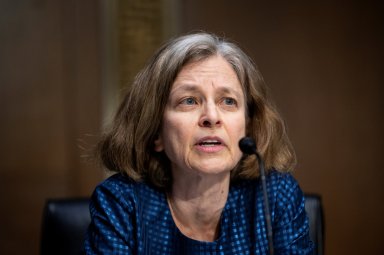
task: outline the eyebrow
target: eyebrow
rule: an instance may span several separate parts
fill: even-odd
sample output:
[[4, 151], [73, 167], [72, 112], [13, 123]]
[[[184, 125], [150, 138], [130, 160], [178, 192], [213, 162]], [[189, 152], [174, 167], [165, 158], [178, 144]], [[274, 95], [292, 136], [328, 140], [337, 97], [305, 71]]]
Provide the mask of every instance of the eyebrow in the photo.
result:
[[171, 95], [174, 92], [181, 91], [179, 90], [184, 91], [198, 91], [199, 89], [198, 90], [197, 86], [189, 84], [183, 84], [179, 86], [177, 86], [179, 87], [173, 90], [171, 90]]
[[[176, 89], [172, 91], [171, 90], [170, 96], [176, 92], [179, 91], [186, 91], [195, 92], [200, 90], [198, 87], [198, 86], [190, 84], [182, 84]], [[243, 95], [236, 90], [226, 86], [224, 86], [219, 88], [220, 92], [226, 93], [230, 94], [231, 93], [235, 94], [237, 97], [243, 97]]]

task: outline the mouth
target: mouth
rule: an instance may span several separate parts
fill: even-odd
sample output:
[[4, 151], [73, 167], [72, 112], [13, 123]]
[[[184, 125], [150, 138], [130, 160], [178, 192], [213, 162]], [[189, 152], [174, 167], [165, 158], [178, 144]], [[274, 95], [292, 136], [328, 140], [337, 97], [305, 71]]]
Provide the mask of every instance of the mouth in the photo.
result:
[[210, 154], [214, 153], [212, 154], [218, 153], [223, 150], [226, 145], [222, 139], [218, 137], [208, 136], [210, 137], [204, 137], [198, 140], [196, 144], [196, 149], [201, 152], [205, 154], [207, 153]]
[[198, 145], [203, 146], [212, 146], [221, 145], [221, 142], [213, 140], [208, 140], [210, 141], [206, 141], [198, 143]]
[[200, 139], [197, 143], [197, 145], [206, 147], [210, 147], [222, 145], [224, 144], [222, 140], [218, 138], [202, 138], [204, 139]]

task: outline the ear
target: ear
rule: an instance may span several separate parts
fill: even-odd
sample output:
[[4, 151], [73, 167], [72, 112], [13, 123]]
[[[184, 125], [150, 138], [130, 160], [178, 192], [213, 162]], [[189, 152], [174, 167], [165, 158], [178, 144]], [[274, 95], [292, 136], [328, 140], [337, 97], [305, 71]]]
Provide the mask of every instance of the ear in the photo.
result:
[[156, 139], [154, 141], [154, 149], [156, 152], [160, 152], [164, 150], [163, 140], [162, 139], [160, 135], [158, 135]]

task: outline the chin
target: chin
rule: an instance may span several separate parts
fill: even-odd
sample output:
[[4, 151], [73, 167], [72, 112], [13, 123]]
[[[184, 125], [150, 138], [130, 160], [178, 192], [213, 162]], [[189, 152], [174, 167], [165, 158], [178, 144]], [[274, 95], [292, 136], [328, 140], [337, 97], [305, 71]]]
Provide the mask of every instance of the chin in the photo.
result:
[[209, 165], [197, 166], [195, 169], [201, 173], [207, 174], [210, 175], [219, 175], [227, 173], [229, 174], [231, 170], [236, 166], [232, 164], [221, 164], [224, 162], [220, 162], [220, 164], [210, 163]]

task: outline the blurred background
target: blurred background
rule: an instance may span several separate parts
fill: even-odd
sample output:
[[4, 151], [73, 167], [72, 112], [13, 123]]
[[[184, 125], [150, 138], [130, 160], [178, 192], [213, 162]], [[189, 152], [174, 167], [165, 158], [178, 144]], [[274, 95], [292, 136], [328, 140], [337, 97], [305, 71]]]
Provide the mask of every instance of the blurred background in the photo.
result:
[[89, 196], [96, 184], [107, 175], [92, 159], [92, 148], [104, 127], [109, 122], [120, 97], [120, 93], [159, 45], [172, 36], [194, 30], [210, 31], [237, 41], [257, 63], [288, 126], [289, 135], [296, 149], [299, 161], [295, 175], [305, 192], [316, 193], [322, 195], [326, 219], [326, 254], [381, 254], [384, 241], [384, 171], [382, 162], [384, 141], [383, 137], [384, 35], [383, 31], [384, 11], [382, 1], [319, 1], [139, 0], [0, 0], [0, 254], [38, 254], [43, 204], [47, 198]]

